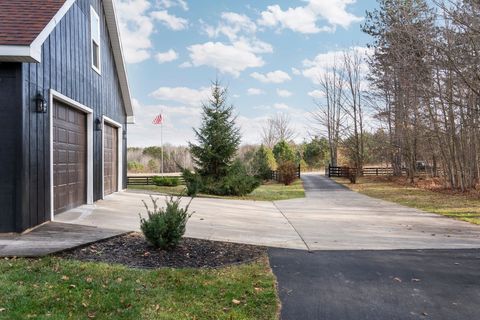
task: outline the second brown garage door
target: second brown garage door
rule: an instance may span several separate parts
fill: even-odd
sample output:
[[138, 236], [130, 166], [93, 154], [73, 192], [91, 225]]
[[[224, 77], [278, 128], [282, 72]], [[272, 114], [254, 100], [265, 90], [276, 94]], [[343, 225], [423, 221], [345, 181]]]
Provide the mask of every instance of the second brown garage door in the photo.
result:
[[118, 191], [118, 139], [117, 132], [118, 129], [106, 123], [105, 122], [104, 131], [104, 195], [108, 195]]
[[54, 101], [53, 110], [53, 155], [54, 213], [57, 214], [76, 207], [86, 203], [86, 163], [87, 147], [86, 114], [58, 101]]

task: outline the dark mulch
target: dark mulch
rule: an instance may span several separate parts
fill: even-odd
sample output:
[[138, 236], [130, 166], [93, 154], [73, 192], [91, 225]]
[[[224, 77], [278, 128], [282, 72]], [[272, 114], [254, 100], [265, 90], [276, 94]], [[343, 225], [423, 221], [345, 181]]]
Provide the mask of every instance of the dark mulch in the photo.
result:
[[138, 233], [131, 233], [126, 235], [95, 243], [82, 248], [78, 248], [60, 254], [61, 257], [74, 259], [84, 261], [114, 263], [136, 268], [159, 268], [163, 267], [184, 268], [212, 268], [249, 262], [258, 259], [266, 253], [266, 249], [262, 247], [247, 245], [213, 241], [188, 238], [183, 238], [178, 246], [174, 249], [170, 251], [159, 250], [148, 244], [143, 236]]

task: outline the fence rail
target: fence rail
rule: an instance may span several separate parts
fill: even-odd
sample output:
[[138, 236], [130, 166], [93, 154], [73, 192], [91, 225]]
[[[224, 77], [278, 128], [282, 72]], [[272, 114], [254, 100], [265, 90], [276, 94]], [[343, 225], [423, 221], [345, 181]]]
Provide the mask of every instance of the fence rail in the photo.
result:
[[[152, 180], [156, 177], [162, 177], [159, 175], [152, 175], [148, 176], [127, 176], [127, 186], [130, 185], [155, 185], [154, 181]], [[166, 178], [175, 178], [179, 179], [182, 184], [184, 182], [183, 177], [179, 176], [163, 176]]]
[[[344, 166], [344, 167], [333, 166], [329, 166], [325, 168], [325, 175], [332, 177], [342, 177], [349, 178], [353, 175], [357, 176], [357, 169]], [[358, 174], [360, 176], [390, 176], [394, 174], [393, 168], [389, 167], [364, 167]], [[406, 170], [404, 167], [402, 170], [402, 174], [406, 174]]]

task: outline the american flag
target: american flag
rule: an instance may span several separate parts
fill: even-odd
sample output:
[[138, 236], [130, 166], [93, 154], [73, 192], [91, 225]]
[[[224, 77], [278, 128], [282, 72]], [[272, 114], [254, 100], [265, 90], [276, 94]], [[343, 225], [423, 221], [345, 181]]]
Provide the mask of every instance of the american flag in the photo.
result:
[[159, 125], [163, 123], [163, 117], [160, 113], [158, 116], [156, 116], [152, 122], [155, 125]]

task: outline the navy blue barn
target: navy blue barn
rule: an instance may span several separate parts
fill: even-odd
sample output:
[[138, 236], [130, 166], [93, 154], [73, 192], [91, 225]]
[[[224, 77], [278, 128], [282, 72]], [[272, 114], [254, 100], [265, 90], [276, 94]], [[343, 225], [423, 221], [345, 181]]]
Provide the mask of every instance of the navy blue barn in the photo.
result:
[[126, 188], [126, 168], [127, 124], [134, 121], [132, 106], [119, 35], [113, 0], [0, 0], [0, 232], [21, 232], [55, 218], [55, 214], [86, 204], [91, 204], [107, 195]]

